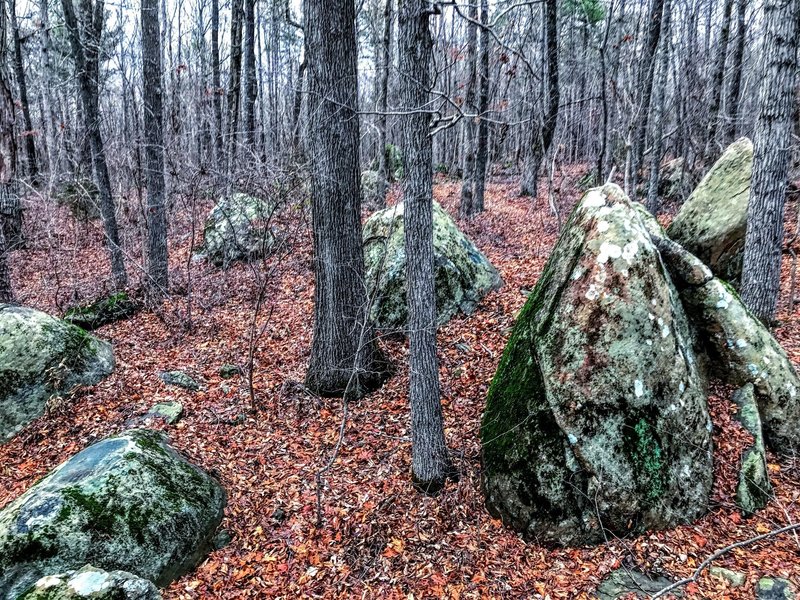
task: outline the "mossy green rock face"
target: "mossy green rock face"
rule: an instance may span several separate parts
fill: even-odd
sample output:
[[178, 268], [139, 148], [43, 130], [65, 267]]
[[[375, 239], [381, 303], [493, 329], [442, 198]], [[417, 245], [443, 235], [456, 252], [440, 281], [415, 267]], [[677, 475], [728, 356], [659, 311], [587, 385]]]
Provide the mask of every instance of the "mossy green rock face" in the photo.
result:
[[52, 396], [68, 394], [75, 386], [95, 384], [113, 371], [114, 361], [111, 345], [94, 337], [78, 327], [34, 309], [0, 303], [0, 443], [7, 441], [29, 422], [43, 414], [47, 402]]
[[55, 575], [49, 575], [42, 578], [31, 588], [22, 595], [18, 600], [77, 600], [81, 599], [102, 600], [161, 600], [161, 594], [152, 582], [123, 571], [108, 572], [88, 565], [82, 569]]
[[589, 191], [573, 211], [539, 281], [518, 318], [489, 391], [481, 429], [485, 492], [488, 510], [531, 540], [547, 544], [577, 545], [603, 542], [607, 535], [629, 535], [690, 521], [705, 513], [712, 480], [711, 424], [706, 404], [705, 380], [696, 363], [682, 306], [640, 214], [618, 186], [608, 185]]
[[[441, 326], [459, 312], [471, 315], [480, 301], [488, 292], [501, 286], [503, 282], [498, 272], [485, 256], [459, 229], [451, 217], [435, 200], [433, 206], [433, 237], [435, 257], [435, 277], [437, 312], [437, 323]], [[404, 239], [404, 205], [401, 201], [395, 206], [375, 213], [368, 219], [363, 228], [364, 251], [368, 289], [375, 295], [370, 316], [377, 327], [387, 331], [400, 331], [405, 328], [407, 320], [406, 293], [406, 261]]]
[[273, 245], [275, 239], [269, 225], [274, 208], [270, 202], [240, 193], [235, 193], [220, 200], [207, 217], [204, 232], [204, 250], [209, 259], [216, 265], [226, 268], [233, 262], [239, 260], [250, 260], [264, 256]]
[[715, 275], [727, 281], [736, 282], [741, 278], [742, 261], [747, 221], [747, 210], [749, 199], [753, 159], [753, 147], [750, 139], [742, 138], [729, 146], [721, 157], [713, 166], [687, 200], [668, 229], [668, 235], [710, 267]]
[[197, 565], [210, 548], [215, 531], [223, 515], [226, 494], [217, 481], [187, 461], [168, 445], [161, 434], [145, 430], [132, 430], [88, 447], [58, 467], [0, 513], [0, 598], [15, 598], [43, 576], [80, 568], [89, 563], [105, 570], [124, 570], [163, 586]]
[[104, 325], [128, 318], [137, 312], [140, 307], [137, 303], [130, 299], [125, 292], [120, 292], [87, 305], [73, 307], [66, 312], [64, 319], [69, 322], [86, 330], [94, 330]]

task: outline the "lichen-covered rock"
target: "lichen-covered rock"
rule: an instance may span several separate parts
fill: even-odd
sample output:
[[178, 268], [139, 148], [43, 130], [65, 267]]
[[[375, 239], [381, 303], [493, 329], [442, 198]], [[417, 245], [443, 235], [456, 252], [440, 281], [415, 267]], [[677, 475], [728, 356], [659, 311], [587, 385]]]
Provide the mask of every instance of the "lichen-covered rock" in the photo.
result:
[[173, 370], [159, 373], [159, 377], [164, 383], [185, 389], [191, 391], [198, 391], [201, 389], [201, 385], [193, 378], [185, 372], [180, 370]]
[[82, 599], [101, 600], [161, 600], [162, 596], [153, 583], [124, 571], [106, 571], [87, 565], [79, 570], [43, 577], [31, 588], [22, 595], [18, 600], [78, 600]]
[[92, 445], [58, 467], [19, 498], [0, 512], [0, 596], [13, 599], [45, 575], [81, 568], [88, 563], [109, 570], [124, 570], [163, 586], [194, 567], [209, 550], [225, 504], [225, 493], [217, 481], [187, 461], [168, 445], [162, 434], [145, 430], [132, 430]]
[[140, 305], [134, 301], [124, 292], [119, 292], [86, 305], [72, 307], [65, 312], [64, 320], [89, 331], [96, 329], [104, 325], [130, 317], [139, 310]]
[[791, 362], [783, 349], [763, 324], [747, 310], [735, 291], [726, 283], [715, 277], [687, 277], [687, 272], [696, 273], [700, 270], [697, 258], [687, 252], [662, 252], [665, 263], [681, 289], [681, 298], [687, 313], [709, 357], [708, 366], [711, 373], [725, 382], [740, 387], [752, 382], [767, 444], [775, 452], [789, 455], [800, 448], [800, 380]]
[[[460, 311], [466, 314], [471, 314], [485, 295], [502, 284], [499, 273], [480, 250], [460, 231], [451, 217], [435, 200], [433, 206], [433, 237], [435, 257], [435, 281], [438, 325], [444, 324]], [[374, 293], [375, 298], [371, 310], [371, 318], [378, 328], [389, 331], [400, 331], [405, 327], [407, 319], [406, 296], [406, 263], [404, 239], [404, 205], [401, 201], [395, 206], [375, 213], [367, 220], [363, 228], [364, 250], [368, 288]]]
[[[669, 578], [652, 573], [647, 573], [627, 567], [623, 567], [612, 572], [604, 578], [598, 587], [594, 596], [599, 600], [614, 600], [627, 599], [632, 597], [646, 599], [659, 592], [673, 583]], [[681, 590], [677, 589], [674, 596], [682, 596]]]
[[707, 411], [704, 378], [696, 364], [687, 323], [679, 298], [639, 213], [619, 187], [608, 185], [589, 191], [573, 211], [539, 281], [518, 318], [489, 391], [481, 431], [485, 494], [489, 510], [528, 538], [543, 543], [572, 545], [602, 542], [607, 535], [624, 535], [686, 523], [705, 513], [712, 480], [711, 422]]
[[736, 493], [736, 505], [747, 515], [752, 514], [764, 507], [772, 497], [772, 488], [769, 478], [766, 460], [766, 453], [760, 417], [755, 397], [753, 385], [748, 383], [734, 394], [733, 400], [739, 408], [738, 419], [743, 426], [754, 438], [754, 443], [743, 451]]
[[161, 419], [168, 424], [172, 425], [178, 422], [183, 413], [183, 406], [180, 402], [174, 401], [155, 403], [145, 415], [145, 418], [150, 418]]
[[250, 260], [264, 256], [273, 245], [275, 238], [270, 226], [270, 220], [275, 209], [271, 203], [259, 198], [240, 193], [233, 193], [232, 195], [222, 198], [207, 217], [204, 232], [204, 252], [215, 265], [226, 268], [236, 260]]
[[43, 414], [48, 400], [53, 396], [67, 394], [77, 386], [95, 384], [113, 371], [114, 361], [111, 345], [88, 334], [82, 329], [34, 309], [0, 303], [0, 443], [7, 441], [29, 422]]
[[796, 596], [796, 589], [793, 583], [786, 579], [769, 577], [764, 577], [758, 580], [755, 590], [755, 596], [757, 600], [795, 600]]
[[687, 200], [668, 229], [668, 235], [710, 267], [716, 276], [733, 283], [740, 280], [746, 228], [753, 158], [753, 147], [750, 139], [742, 138], [729, 146], [721, 157], [713, 166]]
[[683, 157], [679, 157], [674, 159], [669, 160], [661, 165], [659, 180], [659, 196], [665, 200], [680, 200], [683, 196], [683, 192], [685, 161]]

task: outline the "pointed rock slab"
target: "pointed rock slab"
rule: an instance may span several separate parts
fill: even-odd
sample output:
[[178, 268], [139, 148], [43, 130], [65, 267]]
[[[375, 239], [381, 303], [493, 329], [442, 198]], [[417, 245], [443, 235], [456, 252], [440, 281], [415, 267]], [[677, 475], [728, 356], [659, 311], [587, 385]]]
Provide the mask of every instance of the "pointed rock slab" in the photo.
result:
[[739, 408], [738, 419], [746, 430], [754, 437], [754, 444], [743, 451], [736, 494], [736, 504], [747, 515], [752, 514], [764, 507], [772, 497], [772, 487], [769, 480], [761, 421], [755, 397], [753, 385], [749, 383], [735, 393], [733, 400]]
[[741, 276], [742, 263], [753, 160], [753, 144], [748, 138], [741, 138], [729, 146], [686, 201], [668, 229], [668, 235], [710, 267], [715, 275], [727, 281], [738, 282]]
[[0, 443], [7, 441], [27, 424], [44, 413], [47, 402], [51, 397], [70, 393], [76, 386], [96, 384], [113, 371], [114, 359], [111, 345], [94, 337], [78, 327], [34, 309], [0, 303]]
[[152, 582], [123, 571], [114, 571], [108, 572], [88, 565], [81, 570], [43, 577], [30, 589], [21, 596], [18, 600], [77, 600], [89, 598], [93, 600], [161, 600], [161, 594]]
[[660, 239], [659, 247], [670, 251], [662, 251], [662, 256], [681, 291], [684, 306], [705, 347], [709, 357], [708, 366], [712, 374], [727, 383], [741, 387], [750, 382], [753, 386], [767, 445], [778, 454], [791, 454], [800, 448], [800, 380], [786, 353], [764, 325], [748, 311], [733, 289], [719, 278], [709, 277], [698, 259], [675, 244]]
[[[471, 314], [486, 293], [503, 285], [499, 273], [486, 257], [459, 229], [451, 217], [438, 203], [433, 201], [433, 236], [435, 259], [435, 283], [438, 326], [443, 325], [459, 312]], [[376, 326], [385, 331], [401, 331], [405, 328], [407, 319], [404, 231], [404, 205], [401, 201], [396, 206], [374, 213], [366, 222], [363, 229], [364, 253], [368, 288], [375, 297], [371, 311], [371, 317]]]
[[187, 461], [167, 444], [164, 435], [148, 430], [132, 430], [88, 447], [58, 467], [19, 498], [0, 512], [0, 598], [15, 598], [44, 576], [80, 568], [88, 563], [107, 570], [121, 569], [164, 586], [194, 567], [210, 549], [214, 535], [223, 515], [226, 494], [217, 481]]
[[712, 477], [711, 425], [706, 403], [705, 380], [697, 367], [683, 309], [640, 214], [617, 185], [590, 190], [573, 211], [534, 291], [519, 316], [489, 391], [481, 431], [484, 487], [489, 511], [530, 539], [541, 543], [577, 545], [603, 542], [607, 535], [623, 536], [691, 521], [706, 512]]

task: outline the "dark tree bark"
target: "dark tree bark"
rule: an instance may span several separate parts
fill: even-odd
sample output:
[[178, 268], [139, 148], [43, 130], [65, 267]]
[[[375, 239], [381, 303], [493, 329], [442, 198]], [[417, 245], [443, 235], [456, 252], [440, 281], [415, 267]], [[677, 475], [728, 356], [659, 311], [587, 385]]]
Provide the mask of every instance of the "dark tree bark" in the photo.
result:
[[15, 227], [14, 216], [19, 207], [19, 200], [15, 193], [14, 182], [16, 175], [16, 141], [14, 128], [15, 110], [6, 63], [6, 33], [8, 29], [6, 21], [6, 6], [0, 2], [0, 302], [13, 302], [13, 292], [8, 261], [8, 247], [5, 232]]
[[466, 82], [463, 109], [467, 116], [462, 120], [462, 183], [459, 210], [459, 214], [462, 218], [471, 216], [474, 212], [473, 203], [475, 168], [476, 121], [474, 116], [477, 111], [475, 100], [477, 83], [477, 28], [478, 6], [474, 0], [469, 4], [468, 13], [466, 48]]
[[304, 7], [310, 106], [310, 162], [312, 170], [311, 193], [314, 244], [315, 288], [315, 324], [310, 362], [305, 384], [316, 393], [328, 396], [343, 396], [347, 399], [360, 397], [379, 386], [385, 379], [387, 369], [368, 319], [368, 300], [364, 282], [364, 263], [362, 250], [357, 65], [355, 6], [352, 0], [305, 0]]
[[228, 144], [227, 157], [228, 161], [227, 172], [229, 177], [233, 175], [236, 162], [241, 92], [242, 48], [243, 0], [233, 0], [232, 4], [231, 29], [231, 48], [230, 69], [227, 96], [228, 120]]
[[640, 96], [637, 111], [632, 163], [631, 168], [631, 192], [634, 196], [638, 195], [639, 171], [643, 165], [646, 138], [655, 69], [655, 53], [659, 43], [665, 0], [652, 0], [648, 21], [648, 35], [640, 62], [639, 82]]
[[116, 288], [123, 288], [127, 283], [127, 276], [119, 236], [109, 174], [105, 154], [104, 144], [100, 128], [99, 97], [99, 52], [104, 16], [104, 7], [103, 0], [96, 0], [93, 8], [88, 0], [83, 3], [84, 30], [82, 34], [75, 12], [72, 0], [61, 0], [65, 22], [68, 33], [80, 91], [86, 130], [88, 134], [96, 183], [100, 196], [100, 207], [110, 259], [113, 278]]
[[737, 138], [737, 127], [739, 120], [739, 108], [744, 54], [747, 35], [746, 13], [748, 0], [737, 0], [737, 35], [731, 59], [731, 70], [730, 81], [727, 93], [726, 110], [727, 115], [725, 120], [723, 138], [723, 145], [727, 146]]
[[217, 170], [222, 171], [225, 165], [224, 154], [222, 106], [222, 97], [223, 93], [221, 81], [220, 68], [219, 39], [219, 0], [211, 0], [211, 59], [213, 92], [212, 98], [215, 128], [214, 147], [214, 159]]
[[8, 0], [10, 21], [13, 38], [14, 54], [14, 70], [19, 92], [19, 97], [23, 120], [23, 124], [26, 130], [24, 140], [26, 159], [27, 172], [33, 183], [37, 186], [39, 173], [30, 107], [28, 96], [26, 77], [23, 58], [22, 47], [16, 15], [15, 0]]
[[376, 193], [376, 202], [379, 208], [385, 207], [388, 184], [392, 176], [389, 172], [387, 145], [387, 121], [389, 78], [391, 63], [391, 50], [393, 11], [393, 0], [386, 0], [383, 15], [384, 23], [383, 35], [380, 52], [380, 63], [377, 110], [378, 114], [377, 124], [379, 137], [378, 148], [378, 183]]
[[436, 494], [454, 473], [444, 436], [436, 344], [436, 314], [432, 217], [432, 142], [429, 129], [430, 115], [426, 109], [431, 86], [432, 37], [429, 28], [431, 4], [425, 0], [400, 0], [398, 9], [399, 23], [399, 65], [400, 81], [399, 94], [403, 115], [402, 119], [404, 170], [404, 219], [406, 258], [410, 379], [409, 394], [412, 440], [412, 482], [417, 489], [428, 494]]
[[725, 66], [727, 58], [728, 44], [730, 33], [730, 24], [733, 0], [724, 0], [723, 13], [718, 43], [717, 55], [713, 73], [710, 82], [708, 107], [709, 105], [708, 123], [705, 140], [703, 163], [706, 168], [710, 168], [711, 164], [717, 159], [718, 149], [716, 145], [716, 134], [718, 127], [719, 114], [724, 84]]
[[147, 189], [146, 221], [147, 225], [146, 245], [145, 250], [147, 279], [145, 285], [151, 298], [156, 298], [166, 294], [168, 287], [168, 268], [167, 223], [165, 204], [164, 158], [162, 75], [158, 0], [141, 0], [142, 52], [143, 88], [142, 95], [144, 116], [145, 170]]
[[480, 35], [479, 78], [480, 83], [479, 90], [478, 111], [480, 115], [478, 126], [475, 173], [475, 184], [471, 214], [467, 216], [472, 216], [484, 210], [485, 187], [488, 167], [488, 117], [490, 84], [489, 57], [491, 44], [488, 14], [488, 0], [481, 0], [481, 14], [480, 18], [483, 25]]
[[754, 157], [752, 181], [748, 210], [748, 224], [745, 243], [742, 282], [742, 300], [757, 317], [766, 323], [774, 322], [780, 286], [780, 273], [783, 235], [785, 196], [791, 147], [791, 137], [796, 75], [798, 64], [798, 41], [800, 37], [800, 6], [797, 0], [765, 0], [765, 38], [761, 54], [763, 58], [760, 71], [762, 77], [759, 91], [758, 114], [754, 131]]
[[560, 99], [559, 76], [558, 39], [557, 21], [558, 15], [558, 0], [545, 0], [545, 24], [546, 32], [545, 36], [547, 73], [547, 109], [541, 132], [531, 131], [531, 143], [523, 170], [520, 194], [524, 196], [537, 196], [538, 175], [542, 162], [549, 151], [553, 140], [557, 124]]
[[243, 117], [245, 132], [245, 139], [248, 151], [253, 152], [255, 148], [256, 137], [255, 114], [255, 105], [257, 94], [255, 36], [255, 0], [244, 0], [244, 89], [244, 104]]
[[646, 205], [648, 209], [655, 216], [659, 209], [659, 198], [658, 191], [660, 180], [660, 167], [664, 143], [663, 139], [665, 120], [665, 100], [668, 75], [668, 62], [670, 50], [671, 0], [665, 0], [661, 39], [661, 52], [658, 65], [659, 77], [656, 94], [654, 112], [654, 124], [652, 138], [652, 153], [650, 157], [650, 167], [649, 184]]

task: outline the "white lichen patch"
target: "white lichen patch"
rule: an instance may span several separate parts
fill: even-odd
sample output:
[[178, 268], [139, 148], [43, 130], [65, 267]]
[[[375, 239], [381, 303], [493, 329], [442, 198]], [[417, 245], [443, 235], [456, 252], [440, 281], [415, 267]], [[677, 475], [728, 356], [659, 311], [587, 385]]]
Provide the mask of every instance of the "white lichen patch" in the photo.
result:
[[602, 207], [606, 205], [606, 195], [599, 188], [590, 190], [585, 196], [583, 202], [583, 208], [593, 208]]
[[736, 342], [736, 346], [739, 348], [744, 348], [748, 346], [748, 342], [743, 339], [737, 339]]
[[634, 381], [634, 392], [636, 397], [639, 398], [643, 396], [644, 394], [644, 390], [643, 383], [642, 381], [638, 379]]
[[602, 242], [600, 248], [600, 252], [597, 258], [597, 262], [600, 264], [605, 264], [610, 259], [616, 259], [621, 257], [622, 253], [622, 248], [615, 244], [607, 242]]
[[610, 227], [610, 225], [607, 221], [603, 220], [597, 224], [597, 228], [598, 232], [603, 233], [608, 231]]
[[639, 249], [639, 245], [637, 241], [631, 241], [624, 246], [622, 250], [622, 258], [630, 264], [636, 255]]
[[110, 587], [111, 583], [108, 573], [96, 571], [87, 571], [77, 574], [68, 581], [68, 586], [75, 595], [83, 597], [88, 597]]
[[55, 587], [60, 586], [63, 582], [59, 576], [46, 576], [39, 579], [35, 585], [36, 589], [44, 590]]
[[595, 284], [590, 284], [585, 296], [588, 300], [593, 301], [597, 299], [600, 295], [600, 291]]

